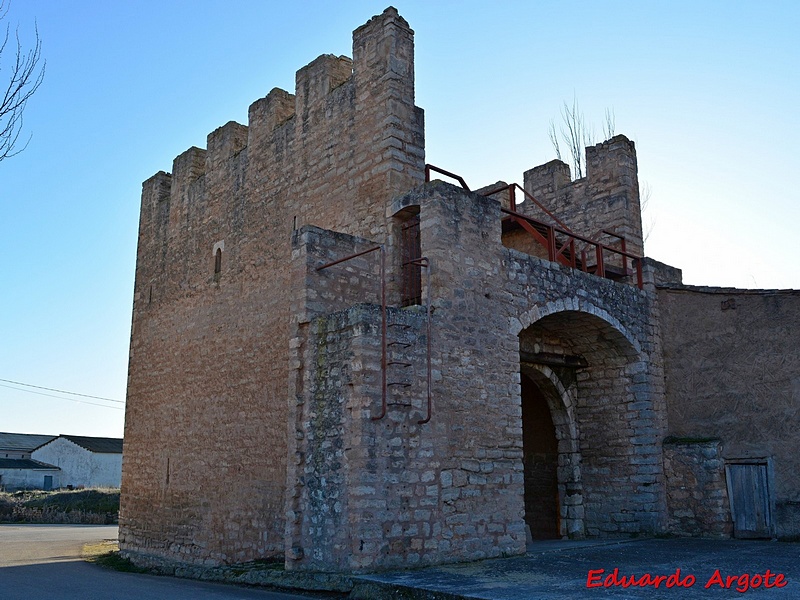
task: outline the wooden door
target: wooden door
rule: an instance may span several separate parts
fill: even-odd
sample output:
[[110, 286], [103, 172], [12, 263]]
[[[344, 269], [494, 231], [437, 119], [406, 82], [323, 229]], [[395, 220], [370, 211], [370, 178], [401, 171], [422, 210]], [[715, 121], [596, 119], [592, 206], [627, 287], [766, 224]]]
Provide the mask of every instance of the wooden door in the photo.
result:
[[529, 378], [523, 374], [521, 378], [524, 484], [525, 523], [530, 527], [532, 539], [556, 539], [560, 537], [558, 485], [558, 443], [551, 413], [544, 395], [536, 384]]
[[734, 538], [773, 538], [771, 499], [771, 492], [769, 482], [769, 471], [767, 462], [749, 462], [747, 463], [729, 463], [726, 467], [727, 483], [732, 515], [734, 523]]

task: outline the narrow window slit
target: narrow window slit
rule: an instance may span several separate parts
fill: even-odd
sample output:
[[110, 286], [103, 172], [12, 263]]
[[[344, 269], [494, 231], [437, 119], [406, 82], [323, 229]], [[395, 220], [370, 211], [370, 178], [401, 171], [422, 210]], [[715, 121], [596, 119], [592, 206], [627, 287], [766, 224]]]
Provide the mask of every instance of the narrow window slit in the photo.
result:
[[218, 276], [221, 272], [222, 256], [222, 248], [217, 248], [215, 255], [214, 274]]

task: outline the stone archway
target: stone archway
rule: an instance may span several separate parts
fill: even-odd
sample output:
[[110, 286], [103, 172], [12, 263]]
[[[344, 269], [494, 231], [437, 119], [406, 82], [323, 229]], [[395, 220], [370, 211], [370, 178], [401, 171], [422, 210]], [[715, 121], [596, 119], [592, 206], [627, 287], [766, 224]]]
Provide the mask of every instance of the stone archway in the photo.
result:
[[558, 442], [558, 484], [561, 521], [559, 535], [572, 537], [620, 535], [654, 531], [660, 518], [659, 489], [661, 478], [656, 416], [648, 399], [649, 391], [645, 376], [646, 366], [641, 354], [624, 332], [596, 314], [574, 310], [566, 310], [542, 316], [519, 333], [521, 373], [533, 382], [547, 402]]

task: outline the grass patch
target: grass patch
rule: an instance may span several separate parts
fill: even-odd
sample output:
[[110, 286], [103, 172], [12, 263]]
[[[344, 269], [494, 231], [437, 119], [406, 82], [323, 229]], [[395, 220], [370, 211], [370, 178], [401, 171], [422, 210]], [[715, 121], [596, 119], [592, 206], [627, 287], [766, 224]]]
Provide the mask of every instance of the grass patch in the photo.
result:
[[82, 558], [90, 562], [94, 562], [97, 557], [114, 552], [118, 552], [119, 548], [117, 540], [104, 540], [104, 541], [84, 545], [82, 551]]
[[121, 556], [118, 550], [113, 550], [93, 557], [85, 558], [89, 562], [116, 571], [132, 573], [149, 573], [150, 569], [136, 566], [129, 560]]
[[118, 540], [106, 540], [101, 542], [84, 545], [82, 551], [82, 558], [86, 561], [103, 567], [122, 572], [141, 573], [146, 573], [150, 570], [135, 565], [129, 560], [121, 556], [119, 552]]
[[0, 492], [0, 522], [103, 524], [113, 524], [117, 522], [119, 509], [119, 489], [85, 489], [83, 490], [66, 490], [46, 491], [34, 490], [9, 493]]

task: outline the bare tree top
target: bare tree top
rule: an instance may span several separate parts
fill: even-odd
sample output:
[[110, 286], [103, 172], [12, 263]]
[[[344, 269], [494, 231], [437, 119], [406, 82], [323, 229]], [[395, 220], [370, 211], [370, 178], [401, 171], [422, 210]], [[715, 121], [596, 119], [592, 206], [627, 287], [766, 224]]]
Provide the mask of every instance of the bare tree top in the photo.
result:
[[[565, 100], [561, 109], [561, 125], [557, 129], [555, 119], [551, 119], [548, 131], [549, 138], [559, 160], [563, 160], [559, 141], [564, 141], [569, 153], [571, 173], [574, 179], [581, 179], [585, 174], [584, 152], [586, 147], [594, 144], [594, 129], [586, 120], [578, 104], [577, 98], [574, 97], [571, 107]], [[605, 120], [603, 124], [603, 134], [606, 140], [614, 136], [615, 132], [615, 115], [613, 109], [607, 108], [605, 112]]]
[[[0, 161], [17, 154], [24, 150], [30, 140], [30, 137], [20, 146], [20, 137], [23, 127], [23, 113], [27, 102], [42, 83], [45, 70], [45, 62], [41, 56], [41, 41], [37, 27], [34, 23], [35, 39], [34, 46], [26, 51], [20, 39], [19, 28], [15, 27], [12, 36], [11, 25], [7, 22], [0, 49], [0, 103]], [[11, 2], [0, 0], [0, 23], [7, 18]]]

